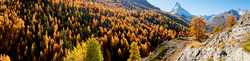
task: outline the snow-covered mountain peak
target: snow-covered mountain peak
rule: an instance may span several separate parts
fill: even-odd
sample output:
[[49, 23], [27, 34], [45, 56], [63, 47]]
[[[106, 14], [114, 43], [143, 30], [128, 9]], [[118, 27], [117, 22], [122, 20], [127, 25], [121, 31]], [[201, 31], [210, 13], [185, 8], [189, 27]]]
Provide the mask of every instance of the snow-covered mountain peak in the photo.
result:
[[240, 16], [241, 15], [245, 14], [248, 10], [246, 9], [239, 9], [241, 8], [237, 9], [237, 10]]
[[193, 17], [193, 15], [192, 15], [187, 11], [181, 7], [181, 5], [177, 2], [176, 2], [175, 6], [170, 13], [176, 15], [180, 15], [181, 14], [186, 16]]
[[204, 21], [210, 22], [208, 21], [212, 19], [217, 15], [215, 14], [213, 14], [211, 15], [204, 15], [203, 18], [204, 16]]
[[176, 1], [175, 7], [179, 7], [177, 8], [181, 7], [179, 3], [177, 2]]

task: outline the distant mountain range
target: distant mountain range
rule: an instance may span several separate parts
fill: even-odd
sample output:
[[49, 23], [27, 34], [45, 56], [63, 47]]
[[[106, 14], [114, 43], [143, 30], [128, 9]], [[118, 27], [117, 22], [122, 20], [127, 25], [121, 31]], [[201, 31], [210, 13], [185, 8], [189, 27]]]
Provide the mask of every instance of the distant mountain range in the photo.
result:
[[[215, 26], [225, 26], [227, 21], [228, 21], [229, 18], [233, 15], [235, 15], [236, 19], [238, 20], [241, 15], [245, 14], [248, 10], [246, 9], [240, 9], [240, 8], [236, 10], [232, 9], [228, 11], [223, 12], [223, 13], [208, 15], [207, 15], [202, 16], [204, 17], [204, 21], [207, 21], [207, 25], [210, 27], [212, 27], [207, 31], [211, 31]], [[190, 14], [187, 10], [183, 9], [179, 3], [177, 2], [172, 10], [173, 11], [168, 12], [175, 15], [176, 15], [182, 19], [188, 22], [192, 22], [191, 21], [194, 16], [195, 15]]]

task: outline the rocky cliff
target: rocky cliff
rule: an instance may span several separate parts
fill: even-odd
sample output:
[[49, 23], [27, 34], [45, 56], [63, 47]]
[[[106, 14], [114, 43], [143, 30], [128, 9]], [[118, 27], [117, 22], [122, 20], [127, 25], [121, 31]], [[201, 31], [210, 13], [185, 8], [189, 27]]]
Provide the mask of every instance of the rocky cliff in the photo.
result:
[[218, 33], [211, 34], [203, 44], [201, 47], [197, 48], [192, 48], [192, 46], [186, 47], [188, 48], [183, 49], [179, 56], [176, 60], [177, 61], [200, 61], [205, 60], [203, 61], [211, 60], [218, 61], [222, 60], [229, 61], [249, 61], [250, 59], [250, 54], [244, 51], [243, 47], [242, 49], [242, 44], [243, 44], [249, 39], [250, 33], [250, 11], [248, 12], [240, 17], [240, 18], [234, 26], [228, 30]]

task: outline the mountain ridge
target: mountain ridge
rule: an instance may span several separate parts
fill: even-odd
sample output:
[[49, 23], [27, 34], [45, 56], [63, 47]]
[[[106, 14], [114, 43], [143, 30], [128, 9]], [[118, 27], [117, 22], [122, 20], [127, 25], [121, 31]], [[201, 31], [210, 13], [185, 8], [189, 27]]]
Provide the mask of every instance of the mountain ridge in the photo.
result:
[[237, 10], [239, 14], [240, 15], [246, 14], [245, 13], [249, 10], [245, 9], [242, 9], [238, 8]]
[[239, 15], [238, 11], [237, 11], [233, 9], [230, 10], [219, 14], [218, 14], [214, 16], [208, 20], [207, 21], [207, 25], [211, 28], [207, 30], [209, 31], [206, 32], [211, 32], [213, 28], [217, 27], [216, 26], [220, 27], [221, 25], [222, 27], [226, 26], [226, 22], [230, 20], [228, 19], [233, 15], [235, 15], [236, 22], [240, 17], [242, 15]]
[[148, 2], [147, 0], [131, 0], [129, 1], [134, 1], [135, 2], [143, 5], [149, 7], [153, 9], [160, 10], [162, 10], [158, 7], [156, 7]]
[[[234, 15], [235, 15], [236, 19], [238, 20], [240, 16], [245, 14], [248, 10], [246, 9], [240, 9], [240, 8], [236, 10], [235, 9], [231, 9], [227, 11], [221, 13], [209, 15], [203, 15], [204, 19], [204, 21], [206, 21], [208, 26], [211, 28], [206, 32], [211, 32], [214, 27], [215, 29], [215, 26], [226, 26], [226, 23], [231, 16]], [[173, 9], [171, 10], [173, 11], [168, 12], [175, 15], [189, 23], [190, 23], [192, 19], [194, 16], [195, 15], [190, 14], [188, 11], [181, 7], [181, 6], [177, 1]]]
[[[120, 3], [124, 3], [128, 5], [136, 6], [142, 8], [140, 9], [152, 10], [150, 9], [162, 10], [160, 8], [155, 6], [151, 4], [146, 0], [93, 0], [91, 1], [98, 2], [104, 2], [102, 1], [107, 2]], [[89, 0], [85, 0], [87, 1]], [[127, 5], [123, 5], [125, 6]], [[144, 6], [141, 6], [142, 5]]]

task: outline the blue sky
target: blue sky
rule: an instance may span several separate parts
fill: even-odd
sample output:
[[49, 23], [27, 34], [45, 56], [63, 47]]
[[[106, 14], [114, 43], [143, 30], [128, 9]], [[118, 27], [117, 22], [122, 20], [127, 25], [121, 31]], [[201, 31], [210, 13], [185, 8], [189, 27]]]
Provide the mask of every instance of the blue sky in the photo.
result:
[[199, 14], [206, 15], [217, 14], [227, 11], [231, 9], [236, 9], [240, 8], [241, 9], [245, 9], [250, 10], [250, 0], [147, 0], [148, 2], [164, 11], [170, 12], [175, 5], [177, 1], [181, 6], [183, 8], [189, 12], [194, 15], [201, 15]]

